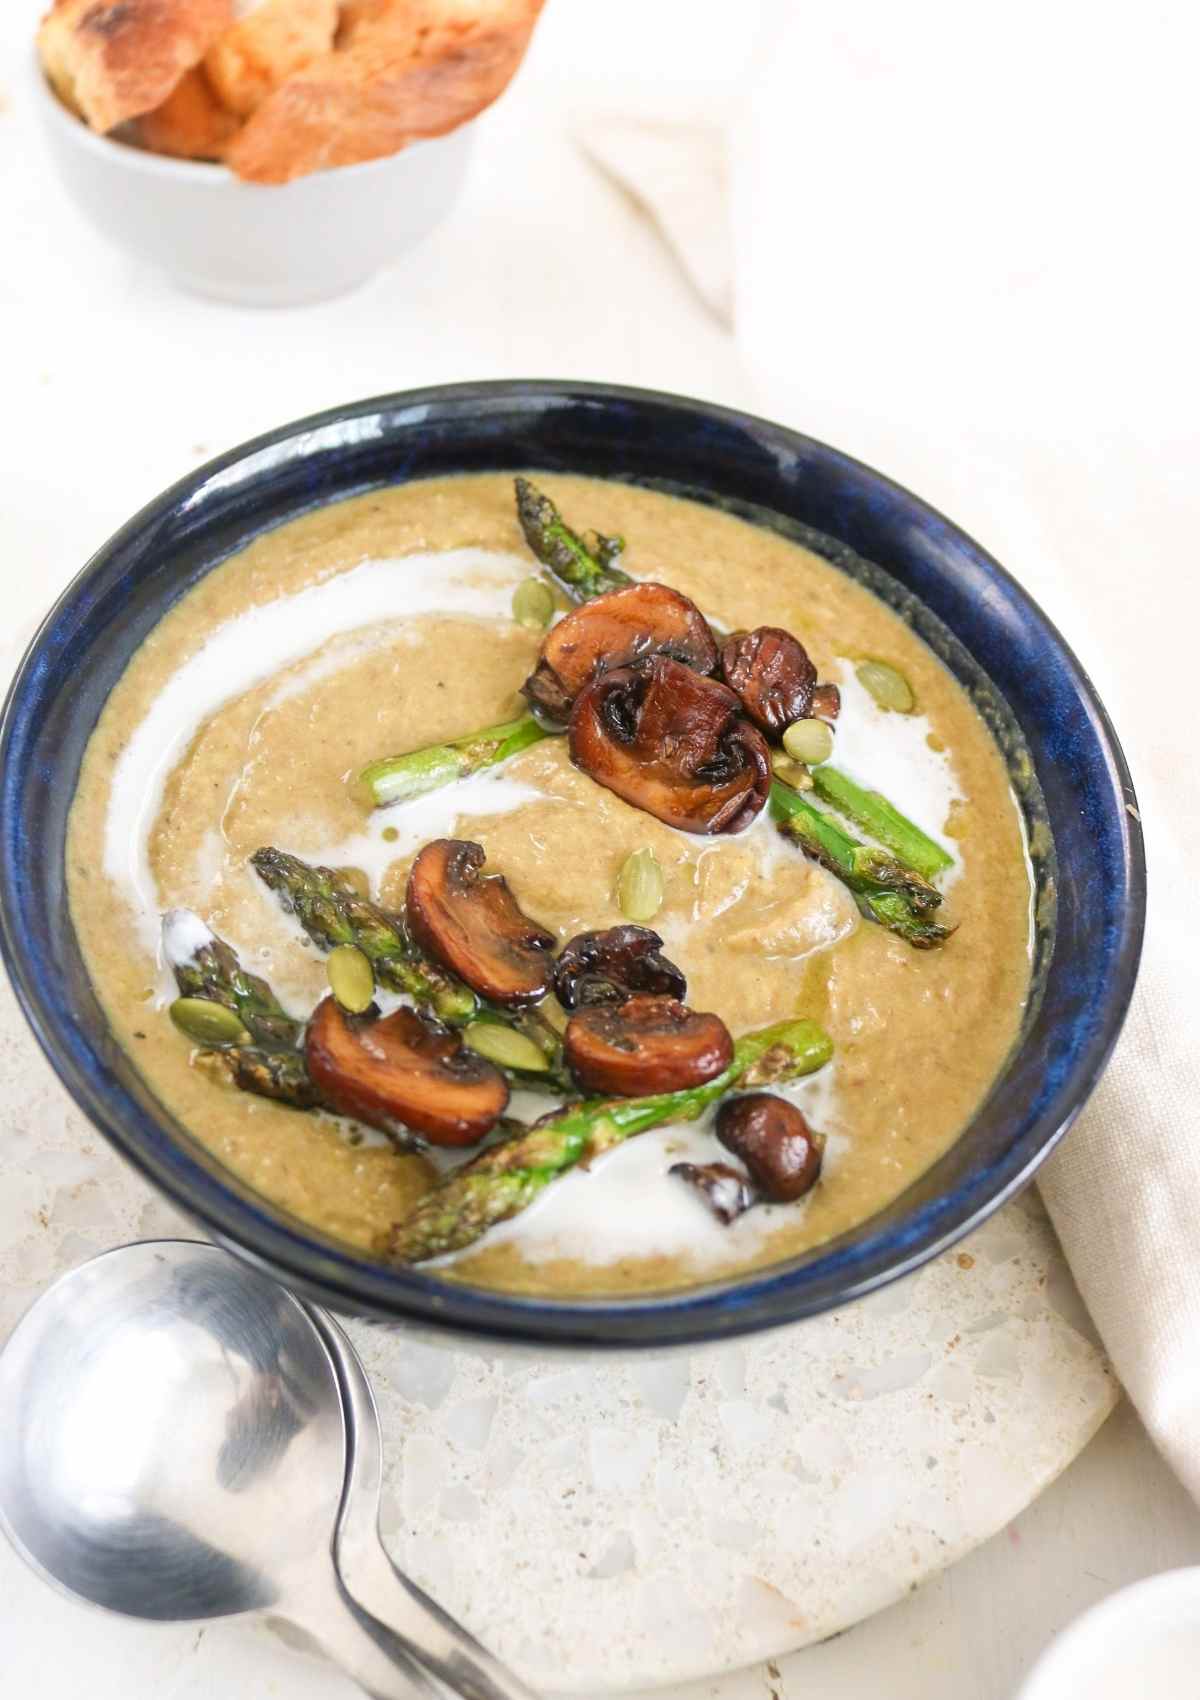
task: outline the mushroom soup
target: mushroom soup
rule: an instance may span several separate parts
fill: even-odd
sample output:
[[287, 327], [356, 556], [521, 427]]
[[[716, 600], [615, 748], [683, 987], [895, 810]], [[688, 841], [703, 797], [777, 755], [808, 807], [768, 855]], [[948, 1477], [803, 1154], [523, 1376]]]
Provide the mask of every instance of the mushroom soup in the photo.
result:
[[683, 499], [616, 483], [538, 474], [515, 511], [512, 478], [492, 473], [412, 483], [325, 507], [259, 537], [184, 596], [144, 643], [113, 692], [90, 743], [71, 815], [69, 898], [90, 971], [117, 1038], [165, 1105], [241, 1181], [324, 1234], [453, 1280], [559, 1296], [664, 1289], [769, 1264], [837, 1235], [894, 1199], [961, 1133], [1015, 1041], [1029, 982], [1030, 884], [1021, 820], [998, 748], [959, 684], [892, 610], [817, 554], [766, 529]]

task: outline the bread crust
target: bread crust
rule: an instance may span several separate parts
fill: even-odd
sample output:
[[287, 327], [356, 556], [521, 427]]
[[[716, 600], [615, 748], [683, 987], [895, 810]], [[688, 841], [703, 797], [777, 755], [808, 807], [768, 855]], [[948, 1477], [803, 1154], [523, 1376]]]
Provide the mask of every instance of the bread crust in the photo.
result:
[[160, 107], [131, 121], [128, 127], [130, 138], [143, 148], [159, 154], [198, 160], [220, 161], [224, 149], [240, 126], [241, 120], [217, 99], [202, 68], [198, 66], [187, 72]]
[[225, 157], [232, 170], [248, 181], [281, 184], [313, 171], [357, 163], [395, 153], [411, 141], [445, 134], [476, 115], [504, 91], [520, 64], [544, 0], [350, 0], [337, 48], [288, 80], [267, 97], [229, 144]]
[[213, 42], [232, 22], [232, 0], [57, 0], [39, 28], [38, 43], [44, 67], [57, 93], [97, 131], [104, 132], [162, 106], [186, 72], [199, 62]]
[[212, 87], [225, 106], [243, 118], [249, 116], [276, 87], [332, 49], [339, 22], [338, 0], [264, 0], [253, 11], [238, 19], [216, 41], [205, 56], [204, 67]]

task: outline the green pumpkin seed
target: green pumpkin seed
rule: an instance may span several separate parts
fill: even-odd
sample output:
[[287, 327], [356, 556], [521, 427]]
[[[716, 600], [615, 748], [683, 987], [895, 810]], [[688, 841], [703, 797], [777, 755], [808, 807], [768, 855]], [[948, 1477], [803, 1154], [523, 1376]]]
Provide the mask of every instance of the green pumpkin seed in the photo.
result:
[[804, 718], [793, 723], [784, 731], [782, 741], [785, 752], [794, 760], [812, 766], [827, 761], [833, 752], [834, 742], [833, 732], [826, 722], [817, 718]]
[[856, 677], [881, 709], [902, 713], [911, 713], [915, 705], [915, 695], [906, 677], [888, 663], [875, 659], [869, 659], [856, 667]]
[[547, 1024], [560, 1034], [565, 1031], [569, 1018], [568, 1014], [561, 1005], [553, 994], [549, 994], [537, 1007], [537, 1012]]
[[653, 920], [664, 902], [665, 882], [663, 871], [652, 850], [644, 848], [634, 852], [627, 858], [620, 871], [617, 882], [617, 901], [623, 916], [631, 922], [644, 923]]
[[360, 1014], [367, 1010], [373, 1001], [375, 986], [374, 971], [370, 961], [363, 951], [350, 943], [336, 946], [327, 960], [327, 973], [330, 987], [339, 1005], [350, 1013]]
[[523, 581], [514, 592], [512, 600], [512, 615], [517, 623], [530, 630], [544, 630], [549, 623], [555, 609], [554, 595], [550, 587], [540, 578], [532, 577]]
[[795, 790], [802, 791], [812, 789], [813, 783], [812, 777], [807, 767], [801, 762], [794, 760], [783, 751], [773, 751], [771, 757], [773, 772], [781, 781]]
[[545, 1073], [550, 1066], [547, 1057], [531, 1039], [511, 1028], [492, 1021], [478, 1021], [469, 1024], [463, 1031], [464, 1042], [472, 1049], [499, 1067], [529, 1073]]
[[169, 1010], [170, 1018], [179, 1030], [195, 1043], [210, 1047], [220, 1047], [250, 1043], [251, 1036], [235, 1012], [212, 1000], [195, 997], [181, 997], [173, 1002]]

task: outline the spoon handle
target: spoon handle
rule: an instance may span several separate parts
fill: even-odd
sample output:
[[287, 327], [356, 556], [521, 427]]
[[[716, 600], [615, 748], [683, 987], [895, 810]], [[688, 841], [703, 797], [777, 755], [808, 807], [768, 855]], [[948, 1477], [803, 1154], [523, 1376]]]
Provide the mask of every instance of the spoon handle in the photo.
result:
[[339, 1554], [344, 1574], [349, 1570], [356, 1597], [388, 1623], [401, 1641], [424, 1666], [466, 1700], [538, 1700], [533, 1691], [418, 1586], [395, 1567], [377, 1537], [359, 1549], [355, 1560]]
[[354, 1347], [340, 1326], [324, 1312], [309, 1312], [325, 1340], [336, 1369], [347, 1413], [347, 1481], [334, 1542], [334, 1560], [342, 1581], [356, 1600], [389, 1626], [420, 1664], [466, 1700], [537, 1700], [535, 1693], [448, 1613], [392, 1563], [379, 1535], [378, 1514], [382, 1476], [382, 1457], [378, 1415], [370, 1385]]
[[309, 1582], [283, 1605], [282, 1614], [315, 1637], [328, 1655], [374, 1700], [442, 1700], [437, 1690], [401, 1638], [354, 1601], [330, 1565], [328, 1580]]

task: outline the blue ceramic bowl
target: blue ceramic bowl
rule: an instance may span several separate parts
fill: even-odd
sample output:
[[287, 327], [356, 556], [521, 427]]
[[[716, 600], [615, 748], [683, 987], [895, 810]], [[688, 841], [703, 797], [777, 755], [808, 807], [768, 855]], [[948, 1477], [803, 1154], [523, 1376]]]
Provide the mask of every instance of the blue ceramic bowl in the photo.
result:
[[[195, 471], [139, 514], [89, 562], [49, 615], [17, 674], [0, 728], [0, 944], [26, 1014], [51, 1062], [83, 1111], [140, 1170], [216, 1238], [311, 1297], [343, 1311], [544, 1344], [662, 1347], [781, 1324], [846, 1302], [910, 1271], [954, 1243], [1020, 1189], [1071, 1124], [1106, 1065], [1133, 990], [1144, 923], [1144, 859], [1130, 778], [1105, 711], [1072, 653], [1023, 589], [972, 540], [914, 496], [836, 450], [769, 423], [688, 399], [588, 384], [507, 382], [442, 387], [361, 402], [284, 427]], [[1003, 748], [1032, 831], [1039, 896], [1034, 994], [1016, 1051], [959, 1142], [884, 1212], [809, 1254], [744, 1278], [642, 1299], [550, 1302], [449, 1285], [431, 1274], [384, 1268], [276, 1212], [215, 1163], [155, 1098], [110, 1035], [85, 970], [65, 898], [64, 843], [69, 806], [86, 743], [108, 694], [145, 635], [185, 590], [253, 536], [305, 510], [367, 489], [424, 476], [532, 466], [623, 479], [695, 497], [812, 544], [900, 609], [974, 695]]]

